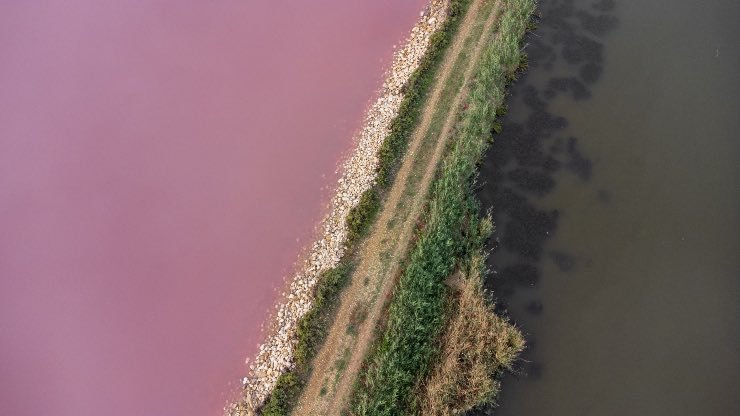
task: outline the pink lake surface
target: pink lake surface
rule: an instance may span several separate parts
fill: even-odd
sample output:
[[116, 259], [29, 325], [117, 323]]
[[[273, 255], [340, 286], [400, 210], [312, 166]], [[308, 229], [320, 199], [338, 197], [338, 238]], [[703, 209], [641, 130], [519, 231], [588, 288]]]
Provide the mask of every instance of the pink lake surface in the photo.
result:
[[246, 369], [244, 359], [254, 354], [261, 327], [300, 251], [312, 235], [329, 195], [320, 189], [333, 183], [338, 162], [352, 146], [352, 137], [390, 59], [393, 46], [406, 37], [425, 0], [325, 0], [321, 1], [5, 0], [0, 2], [0, 415], [129, 415], [217, 415]]

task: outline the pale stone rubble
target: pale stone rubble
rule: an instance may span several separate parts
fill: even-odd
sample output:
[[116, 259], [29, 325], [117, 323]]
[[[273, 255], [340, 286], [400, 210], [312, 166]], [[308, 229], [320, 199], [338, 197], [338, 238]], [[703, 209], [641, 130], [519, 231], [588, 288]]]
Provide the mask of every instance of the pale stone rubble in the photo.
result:
[[311, 308], [313, 290], [321, 273], [336, 266], [345, 251], [347, 234], [346, 219], [351, 209], [357, 205], [363, 193], [375, 183], [379, 161], [378, 153], [382, 143], [389, 133], [391, 123], [397, 114], [403, 98], [402, 89], [413, 72], [417, 69], [430, 41], [430, 36], [439, 29], [447, 16], [449, 0], [432, 0], [420, 16], [403, 48], [397, 50], [377, 100], [367, 111], [365, 121], [357, 139], [357, 146], [351, 157], [344, 162], [341, 168], [342, 175], [338, 182], [335, 195], [331, 201], [329, 213], [321, 223], [322, 237], [311, 246], [305, 265], [294, 277], [277, 310], [270, 334], [261, 346], [253, 363], [249, 367], [249, 375], [243, 379], [243, 400], [228, 407], [225, 412], [232, 416], [254, 415], [254, 410], [263, 404], [282, 373], [292, 367], [298, 320]]

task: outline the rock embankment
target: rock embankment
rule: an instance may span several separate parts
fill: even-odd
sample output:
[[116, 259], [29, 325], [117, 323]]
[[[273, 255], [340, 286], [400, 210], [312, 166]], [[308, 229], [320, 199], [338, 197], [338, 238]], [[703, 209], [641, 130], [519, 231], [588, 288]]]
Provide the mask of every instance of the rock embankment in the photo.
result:
[[312, 245], [305, 264], [294, 277], [277, 310], [270, 334], [260, 347], [259, 351], [244, 380], [242, 401], [231, 406], [226, 412], [233, 416], [253, 415], [255, 409], [262, 405], [274, 387], [279, 376], [293, 365], [297, 323], [311, 307], [313, 290], [321, 273], [336, 266], [346, 249], [347, 233], [346, 219], [351, 209], [357, 205], [363, 193], [375, 184], [379, 161], [378, 152], [383, 142], [389, 133], [391, 124], [397, 114], [404, 96], [402, 90], [411, 75], [418, 67], [428, 47], [431, 35], [440, 28], [448, 13], [449, 0], [432, 0], [412, 30], [404, 46], [395, 53], [392, 65], [388, 72], [378, 98], [368, 111], [357, 141], [356, 149], [342, 165], [342, 175], [338, 182], [335, 194], [330, 203], [330, 211], [321, 223], [322, 237]]

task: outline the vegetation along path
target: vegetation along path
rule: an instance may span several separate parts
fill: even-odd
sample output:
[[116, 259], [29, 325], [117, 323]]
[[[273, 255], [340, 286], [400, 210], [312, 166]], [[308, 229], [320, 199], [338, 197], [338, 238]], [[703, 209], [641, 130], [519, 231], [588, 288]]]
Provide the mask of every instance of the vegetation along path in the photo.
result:
[[465, 88], [473, 73], [481, 52], [491, 37], [493, 27], [500, 13], [500, 0], [473, 0], [447, 52], [423, 111], [422, 117], [409, 142], [408, 151], [390, 189], [374, 227], [359, 251], [358, 256], [359, 261], [349, 286], [342, 295], [336, 317], [324, 344], [313, 361], [313, 371], [293, 413], [304, 415], [339, 415], [346, 408], [355, 380], [375, 334], [375, 329], [383, 314], [383, 308], [393, 289], [394, 284], [415, 233], [415, 229], [427, 198], [429, 188], [459, 116], [466, 93]]

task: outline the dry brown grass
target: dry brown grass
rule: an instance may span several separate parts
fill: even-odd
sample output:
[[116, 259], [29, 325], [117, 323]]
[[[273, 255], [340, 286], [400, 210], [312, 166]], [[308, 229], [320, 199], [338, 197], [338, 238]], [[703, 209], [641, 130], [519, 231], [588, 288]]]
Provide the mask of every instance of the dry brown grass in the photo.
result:
[[480, 273], [483, 263], [482, 257], [478, 257], [472, 261], [472, 272], [465, 276], [459, 273], [447, 281], [456, 291], [447, 325], [442, 341], [442, 349], [439, 360], [421, 389], [421, 415], [459, 415], [482, 403], [490, 403], [499, 391], [499, 384], [497, 377], [503, 370], [510, 369], [513, 362], [524, 347], [524, 340], [520, 332], [507, 321], [494, 314], [483, 289]]

